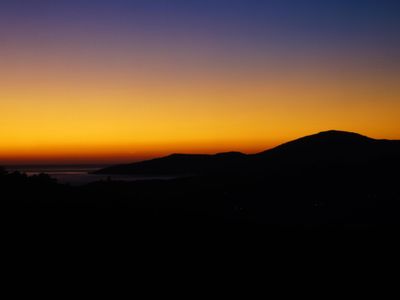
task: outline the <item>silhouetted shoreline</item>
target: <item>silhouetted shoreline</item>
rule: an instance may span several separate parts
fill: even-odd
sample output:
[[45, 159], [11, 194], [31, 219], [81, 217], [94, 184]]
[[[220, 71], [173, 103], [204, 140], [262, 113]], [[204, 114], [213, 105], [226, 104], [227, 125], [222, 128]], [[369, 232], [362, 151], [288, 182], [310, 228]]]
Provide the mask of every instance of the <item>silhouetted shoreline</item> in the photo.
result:
[[[176, 167], [171, 172], [179, 169], [193, 172], [190, 176], [165, 180], [150, 180], [127, 182], [109, 179], [76, 187], [58, 183], [46, 174], [30, 176], [16, 172], [10, 173], [0, 170], [0, 188], [3, 194], [8, 195], [3, 201], [3, 206], [26, 208], [130, 208], [131, 222], [149, 224], [262, 224], [284, 228], [328, 228], [332, 227], [357, 228], [368, 228], [380, 225], [396, 225], [400, 223], [400, 191], [398, 187], [400, 164], [400, 145], [398, 141], [379, 141], [348, 133], [331, 131], [293, 141], [268, 151], [251, 156], [249, 165], [245, 155], [240, 154], [209, 156], [186, 156], [176, 155], [171, 158], [151, 161], [150, 166], [152, 172], [157, 168], [166, 174], [167, 166], [172, 163], [200, 158], [200, 162], [191, 163]], [[204, 158], [216, 162], [216, 167], [203, 164]], [[201, 169], [192, 169], [201, 165], [206, 166]], [[139, 165], [143, 168], [140, 164], [127, 165], [131, 168]]]

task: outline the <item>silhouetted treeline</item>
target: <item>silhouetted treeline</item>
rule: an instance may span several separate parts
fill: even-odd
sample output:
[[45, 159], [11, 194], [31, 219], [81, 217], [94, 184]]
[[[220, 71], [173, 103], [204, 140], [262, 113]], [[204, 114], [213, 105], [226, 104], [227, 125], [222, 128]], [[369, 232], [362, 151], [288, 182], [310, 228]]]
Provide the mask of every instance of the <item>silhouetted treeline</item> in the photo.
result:
[[5, 168], [1, 166], [0, 167], [0, 175], [5, 175], [7, 172]]
[[119, 208], [131, 208], [132, 222], [171, 223], [181, 222], [188, 223], [247, 223], [276, 224], [285, 226], [302, 225], [346, 225], [367, 226], [379, 224], [399, 224], [400, 204], [400, 194], [398, 186], [398, 178], [378, 167], [354, 167], [342, 166], [337, 168], [321, 169], [312, 169], [299, 175], [282, 175], [272, 174], [254, 177], [244, 176], [221, 177], [215, 176], [194, 177], [170, 180], [161, 180], [130, 182], [99, 182], [80, 187], [75, 187], [59, 184], [46, 175], [28, 177], [19, 173], [14, 173], [0, 176], [0, 185], [3, 195], [9, 195], [2, 200], [2, 206], [22, 207]]

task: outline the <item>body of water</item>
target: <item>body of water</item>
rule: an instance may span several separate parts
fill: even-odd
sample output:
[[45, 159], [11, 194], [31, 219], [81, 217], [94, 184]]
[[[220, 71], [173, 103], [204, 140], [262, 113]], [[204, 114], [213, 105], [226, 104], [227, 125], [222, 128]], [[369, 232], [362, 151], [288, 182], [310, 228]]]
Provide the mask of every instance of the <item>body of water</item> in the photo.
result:
[[85, 166], [79, 165], [81, 166], [13, 166], [7, 167], [7, 171], [12, 172], [16, 171], [27, 174], [29, 176], [38, 175], [43, 173], [47, 174], [58, 181], [60, 183], [68, 184], [77, 186], [104, 180], [123, 181], [152, 180], [157, 179], [172, 179], [172, 176], [161, 176], [157, 177], [130, 175], [109, 175], [103, 174], [99, 175], [90, 173], [108, 166], [92, 166], [94, 165]]

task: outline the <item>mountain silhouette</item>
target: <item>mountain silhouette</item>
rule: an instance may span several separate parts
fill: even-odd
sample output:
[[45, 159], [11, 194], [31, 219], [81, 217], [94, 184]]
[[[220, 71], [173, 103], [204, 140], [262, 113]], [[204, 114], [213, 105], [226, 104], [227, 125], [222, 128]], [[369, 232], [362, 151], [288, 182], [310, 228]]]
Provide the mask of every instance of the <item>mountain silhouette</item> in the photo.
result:
[[347, 164], [361, 164], [384, 159], [390, 159], [399, 158], [400, 152], [400, 141], [392, 140], [379, 140], [370, 138], [356, 133], [331, 130], [308, 136], [286, 143], [267, 151], [254, 155], [260, 163], [269, 164], [280, 167], [294, 165], [301, 166]]
[[218, 170], [228, 170], [240, 163], [246, 163], [247, 155], [237, 152], [229, 152], [212, 155], [194, 154], [173, 154], [166, 157], [159, 158], [130, 164], [120, 165], [110, 167], [100, 170], [94, 173], [101, 174], [126, 174], [149, 175], [188, 175], [201, 174], [211, 172]]
[[213, 155], [189, 154], [175, 154], [165, 157], [129, 164], [114, 166], [97, 171], [98, 174], [124, 174], [147, 175], [195, 175], [211, 173], [250, 173], [269, 172], [274, 170], [284, 171], [297, 169], [301, 167], [318, 167], [330, 165], [351, 164], [362, 164], [388, 160], [399, 160], [400, 154], [400, 141], [393, 140], [377, 140], [356, 133], [334, 130], [330, 130], [297, 139], [260, 153], [248, 155], [237, 152], [222, 153]]
[[400, 192], [398, 187], [400, 163], [400, 141], [377, 140], [354, 133], [338, 131], [327, 131], [298, 139], [260, 153], [249, 155], [236, 152], [221, 153], [214, 155], [198, 155], [176, 154], [161, 158], [103, 169], [99, 173], [108, 174], [163, 175], [186, 175], [166, 180], [155, 179], [128, 181], [118, 179], [95, 182], [77, 187], [58, 183], [47, 175], [30, 176], [16, 172], [8, 173], [0, 168], [0, 189], [4, 195], [13, 195], [4, 199], [0, 205], [8, 207], [101, 208], [132, 208], [126, 221], [128, 227], [137, 224], [166, 225], [209, 224], [230, 223], [271, 225], [271, 228], [327, 228], [367, 228], [378, 225], [400, 225]]

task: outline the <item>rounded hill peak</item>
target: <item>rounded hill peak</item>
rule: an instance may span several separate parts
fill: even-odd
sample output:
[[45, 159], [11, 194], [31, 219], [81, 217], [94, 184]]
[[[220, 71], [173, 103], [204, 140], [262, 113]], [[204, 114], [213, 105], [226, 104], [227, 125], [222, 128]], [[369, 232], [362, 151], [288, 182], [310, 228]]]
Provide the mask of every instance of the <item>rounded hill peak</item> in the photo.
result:
[[293, 154], [306, 152], [309, 153], [326, 153], [334, 154], [339, 152], [354, 151], [359, 151], [360, 147], [364, 147], [365, 145], [369, 145], [375, 140], [357, 133], [335, 130], [328, 130], [330, 131], [325, 131], [315, 134], [307, 136], [285, 143], [275, 148], [268, 150], [262, 153], [278, 153], [282, 151], [285, 153], [292, 152]]
[[317, 134], [309, 136], [310, 137], [341, 137], [354, 138], [371, 139], [367, 137], [357, 133], [344, 131], [336, 130], [327, 130], [329, 131], [324, 131], [320, 132]]

